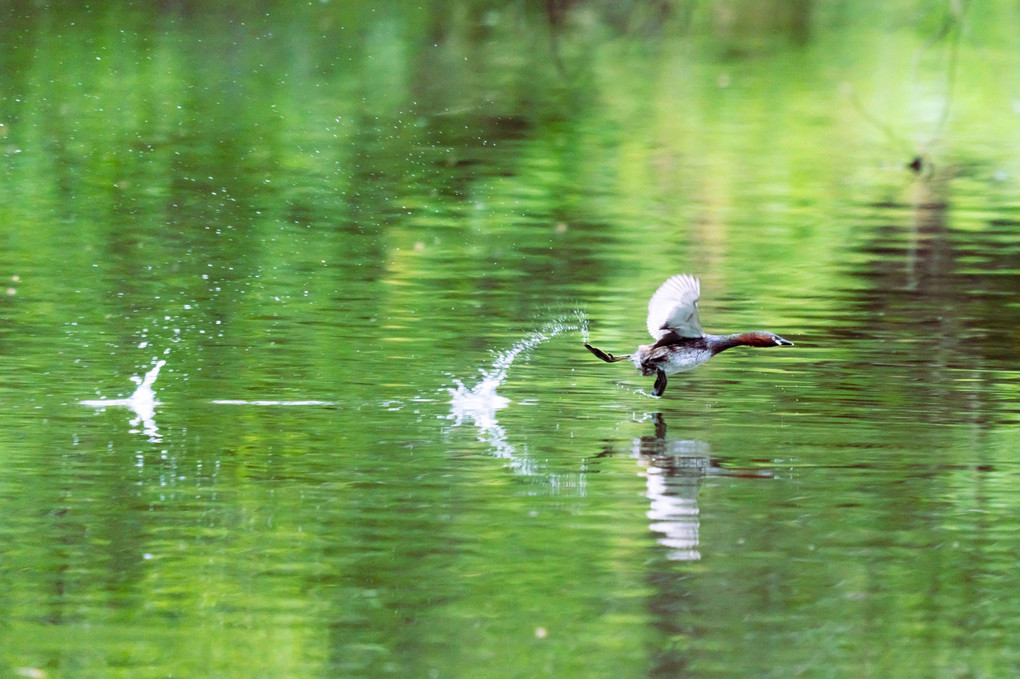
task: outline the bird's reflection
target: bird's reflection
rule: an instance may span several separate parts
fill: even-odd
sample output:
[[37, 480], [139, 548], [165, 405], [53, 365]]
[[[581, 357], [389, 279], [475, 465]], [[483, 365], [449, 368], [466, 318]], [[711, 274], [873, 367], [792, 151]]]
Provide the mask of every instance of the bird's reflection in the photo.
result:
[[722, 468], [712, 459], [710, 445], [704, 441], [672, 438], [667, 433], [667, 425], [660, 412], [647, 415], [654, 425], [654, 433], [634, 440], [632, 454], [646, 470], [646, 495], [650, 503], [647, 516], [658, 543], [667, 548], [667, 559], [678, 561], [688, 561], [701, 559], [699, 544], [700, 516], [698, 497], [702, 479], [709, 475], [768, 477], [772, 474], [765, 470], [741, 470]]
[[642, 437], [634, 441], [633, 454], [646, 470], [647, 495], [650, 505], [647, 515], [650, 520], [650, 529], [657, 534], [657, 542], [668, 549], [667, 559], [688, 561], [700, 559], [698, 494], [702, 478], [711, 467], [710, 448], [704, 441], [671, 439], [667, 435], [667, 425], [659, 412], [650, 416], [654, 424], [654, 435]]

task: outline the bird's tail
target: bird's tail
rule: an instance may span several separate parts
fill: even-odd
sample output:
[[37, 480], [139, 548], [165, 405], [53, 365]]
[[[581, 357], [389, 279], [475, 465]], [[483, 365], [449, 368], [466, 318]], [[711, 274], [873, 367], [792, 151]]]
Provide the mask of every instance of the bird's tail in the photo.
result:
[[605, 352], [586, 343], [584, 345], [590, 352], [603, 361], [611, 363], [629, 359], [630, 355], [615, 356], [612, 354]]

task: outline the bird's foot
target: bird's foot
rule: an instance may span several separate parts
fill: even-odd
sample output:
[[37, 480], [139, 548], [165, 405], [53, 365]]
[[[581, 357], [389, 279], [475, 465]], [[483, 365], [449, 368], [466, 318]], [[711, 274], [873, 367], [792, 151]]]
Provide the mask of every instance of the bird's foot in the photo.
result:
[[667, 385], [667, 375], [663, 370], [658, 369], [656, 379], [653, 387], [652, 394], [653, 397], [661, 397]]
[[615, 356], [610, 353], [605, 352], [586, 343], [583, 345], [597, 357], [603, 361], [611, 363], [625, 360], [629, 356]]

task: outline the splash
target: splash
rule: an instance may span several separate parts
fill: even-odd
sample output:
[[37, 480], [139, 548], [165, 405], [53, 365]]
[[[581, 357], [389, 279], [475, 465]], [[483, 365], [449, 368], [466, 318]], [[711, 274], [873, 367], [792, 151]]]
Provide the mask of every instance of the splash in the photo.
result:
[[[129, 397], [121, 399], [104, 399], [80, 401], [81, 405], [98, 408], [117, 407], [127, 407], [137, 415], [129, 422], [133, 428], [130, 433], [144, 433], [150, 441], [157, 442], [161, 440], [155, 421], [155, 407], [161, 403], [156, 399], [153, 387], [161, 368], [166, 364], [166, 360], [160, 360], [142, 377], [133, 374], [130, 379], [137, 385], [136, 389]], [[141, 430], [137, 429], [141, 425]]]
[[584, 342], [588, 342], [588, 322], [582, 311], [576, 310], [569, 315], [560, 317], [527, 334], [505, 351], [497, 353], [491, 367], [478, 369], [482, 377], [474, 386], [468, 387], [454, 377], [455, 388], [447, 388], [451, 396], [451, 417], [458, 426], [468, 420], [481, 428], [496, 424], [495, 411], [509, 405], [510, 400], [498, 395], [495, 391], [506, 379], [510, 368], [518, 357], [531, 351], [538, 346], [564, 332], [571, 331], [581, 331]]
[[538, 463], [520, 451], [510, 442], [506, 429], [499, 424], [496, 412], [510, 405], [511, 400], [496, 393], [497, 389], [504, 383], [513, 364], [518, 357], [530, 352], [543, 343], [565, 332], [581, 332], [585, 342], [588, 338], [588, 322], [582, 311], [574, 310], [547, 323], [527, 334], [504, 351], [496, 353], [492, 365], [488, 368], [479, 368], [481, 378], [472, 386], [467, 386], [459, 379], [453, 378], [455, 387], [446, 389], [450, 395], [450, 413], [445, 418], [453, 421], [455, 427], [467, 424], [475, 426], [478, 430], [478, 440], [486, 443], [493, 455], [508, 462], [511, 469], [517, 474], [542, 478], [555, 488], [576, 487], [583, 488], [583, 475], [574, 480], [567, 479], [562, 475], [543, 472]]
[[582, 342], [586, 344], [590, 343], [589, 327], [589, 323], [587, 318], [581, 310], [574, 310], [572, 313], [575, 317], [577, 321], [578, 329], [581, 334]]

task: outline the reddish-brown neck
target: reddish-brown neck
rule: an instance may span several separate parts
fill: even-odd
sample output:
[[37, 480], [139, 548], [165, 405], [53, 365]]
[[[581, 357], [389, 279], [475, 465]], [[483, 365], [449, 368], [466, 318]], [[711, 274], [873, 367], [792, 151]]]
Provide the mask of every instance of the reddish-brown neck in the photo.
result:
[[775, 340], [772, 334], [759, 331], [753, 331], [751, 332], [739, 333], [730, 335], [710, 336], [710, 342], [714, 353], [718, 353], [727, 349], [739, 346], [766, 347], [773, 347], [777, 345]]
[[740, 344], [748, 346], [761, 347], [772, 347], [777, 346], [776, 338], [772, 333], [756, 331], [742, 333], [737, 336], [740, 340]]

